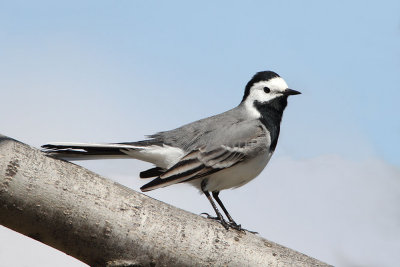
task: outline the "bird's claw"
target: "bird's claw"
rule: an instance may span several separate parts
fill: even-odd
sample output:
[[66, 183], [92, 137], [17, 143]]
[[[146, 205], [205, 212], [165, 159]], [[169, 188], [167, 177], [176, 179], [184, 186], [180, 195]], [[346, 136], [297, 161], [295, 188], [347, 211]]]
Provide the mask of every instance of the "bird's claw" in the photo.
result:
[[225, 221], [222, 217], [216, 216], [215, 217], [210, 215], [210, 214], [204, 212], [204, 213], [199, 214], [202, 215], [206, 215], [206, 218], [209, 219], [217, 221], [223, 225], [226, 230], [229, 230], [230, 226], [231, 228], [230, 224]]
[[258, 234], [258, 232], [252, 231], [250, 231], [241, 227], [241, 224], [238, 224], [234, 221], [227, 222], [222, 218], [218, 216], [212, 216], [209, 214], [205, 212], [204, 212], [199, 215], [205, 215], [207, 219], [209, 219], [217, 221], [223, 225], [226, 230], [229, 230], [229, 228], [239, 231], [243, 232], [247, 232], [255, 234]]
[[241, 224], [237, 224], [237, 223], [233, 221], [227, 222], [224, 219], [217, 216], [212, 216], [209, 214], [204, 212], [199, 215], [205, 215], [207, 219], [209, 219], [217, 221], [222, 224], [223, 227], [227, 230], [229, 230], [229, 228], [239, 231], [244, 232], [248, 231], [247, 232], [255, 234], [258, 234], [258, 232], [252, 231], [250, 231], [241, 227]]
[[216, 216], [215, 217], [210, 215], [210, 214], [204, 212], [199, 215], [206, 215], [206, 218], [209, 219], [220, 221], [222, 219], [220, 217]]
[[235, 223], [237, 222], [232, 221], [230, 223], [229, 221], [229, 226], [234, 229], [240, 231], [244, 231], [244, 229], [240, 226], [242, 225]]

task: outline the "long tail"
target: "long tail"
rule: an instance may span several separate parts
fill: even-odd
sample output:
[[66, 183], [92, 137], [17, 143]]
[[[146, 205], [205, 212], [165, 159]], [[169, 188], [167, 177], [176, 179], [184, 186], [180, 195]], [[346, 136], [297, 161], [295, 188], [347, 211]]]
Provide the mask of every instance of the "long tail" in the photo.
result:
[[104, 159], [127, 158], [132, 158], [132, 155], [122, 152], [128, 150], [130, 151], [139, 150], [142, 148], [136, 146], [125, 144], [104, 144], [82, 143], [50, 143], [42, 146], [44, 152], [48, 155], [52, 157], [63, 159], [71, 161], [76, 160], [87, 160]]
[[43, 150], [41, 150], [49, 156], [70, 161], [79, 160], [113, 159], [130, 158], [141, 160], [154, 164], [157, 167], [141, 173], [141, 178], [148, 178], [156, 176], [172, 166], [184, 155], [184, 151], [180, 148], [168, 146], [156, 139], [150, 139], [136, 142], [116, 143], [50, 143], [42, 146]]

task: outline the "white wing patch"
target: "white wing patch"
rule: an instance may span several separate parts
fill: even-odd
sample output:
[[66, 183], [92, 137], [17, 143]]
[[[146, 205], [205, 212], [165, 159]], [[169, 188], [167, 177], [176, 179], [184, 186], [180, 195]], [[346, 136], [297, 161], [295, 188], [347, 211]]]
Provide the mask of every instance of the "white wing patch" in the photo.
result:
[[165, 169], [169, 169], [179, 161], [184, 155], [184, 151], [179, 148], [166, 145], [161, 146], [153, 145], [152, 146], [140, 147], [136, 147], [130, 146], [131, 149], [127, 148], [121, 149], [121, 152], [125, 153], [130, 156], [137, 159], [152, 163], [158, 167]]

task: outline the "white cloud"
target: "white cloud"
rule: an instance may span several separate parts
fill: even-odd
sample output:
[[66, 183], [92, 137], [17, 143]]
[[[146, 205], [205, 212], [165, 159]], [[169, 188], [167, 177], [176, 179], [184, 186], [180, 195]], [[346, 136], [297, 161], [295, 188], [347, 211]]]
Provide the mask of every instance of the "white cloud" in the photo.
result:
[[[338, 156], [325, 156], [301, 161], [295, 161], [288, 159], [278, 159], [272, 163], [270, 167], [264, 175], [265, 179], [259, 180], [251, 186], [265, 190], [264, 201], [273, 203], [265, 203], [265, 212], [262, 220], [267, 227], [263, 229], [263, 236], [267, 237], [310, 255], [338, 266], [396, 266], [400, 258], [396, 251], [400, 251], [400, 213], [397, 208], [400, 200], [400, 171], [394, 167], [383, 162], [378, 159], [371, 159], [360, 162], [349, 161]], [[272, 227], [273, 231], [268, 230], [268, 226]]]

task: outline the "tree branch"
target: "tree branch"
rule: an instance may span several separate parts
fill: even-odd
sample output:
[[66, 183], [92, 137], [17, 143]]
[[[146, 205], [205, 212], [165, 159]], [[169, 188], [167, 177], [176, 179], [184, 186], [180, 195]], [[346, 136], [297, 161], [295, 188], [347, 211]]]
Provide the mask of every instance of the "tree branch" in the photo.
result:
[[329, 266], [324, 263], [250, 233], [245, 233], [234, 230], [228, 231], [216, 222], [163, 203], [132, 190], [74, 164], [48, 157], [38, 150], [7, 137], [0, 135], [0, 224], [62, 251], [92, 266]]

